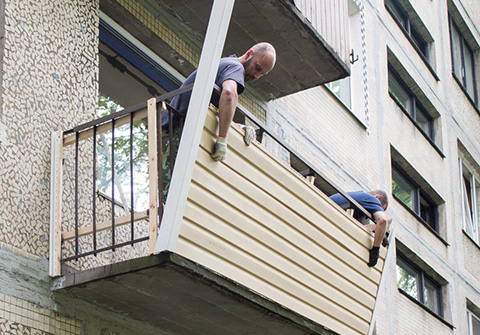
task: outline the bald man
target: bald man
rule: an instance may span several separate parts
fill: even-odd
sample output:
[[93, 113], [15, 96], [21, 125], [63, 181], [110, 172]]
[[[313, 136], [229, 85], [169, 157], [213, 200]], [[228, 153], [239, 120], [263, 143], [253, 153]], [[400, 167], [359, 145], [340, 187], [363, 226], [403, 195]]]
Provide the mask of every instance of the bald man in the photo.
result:
[[[211, 102], [218, 107], [219, 122], [218, 133], [214, 151], [211, 157], [217, 161], [225, 160], [227, 149], [227, 134], [234, 116], [238, 99], [238, 95], [244, 92], [245, 82], [257, 80], [258, 79], [272, 70], [276, 61], [276, 52], [273, 46], [267, 42], [263, 42], [255, 45], [245, 52], [242, 56], [238, 57], [234, 55], [221, 59], [216, 77], [215, 82], [221, 89], [220, 97], [213, 95]], [[191, 95], [191, 90], [173, 98], [171, 106], [181, 113], [185, 115], [187, 111]], [[254, 137], [253, 128], [249, 127], [244, 127], [245, 133], [245, 142], [248, 146]], [[186, 80], [182, 85], [182, 87], [193, 83], [196, 77], [197, 71], [194, 71]], [[162, 127], [167, 129], [168, 121], [168, 113], [164, 112], [162, 115]]]

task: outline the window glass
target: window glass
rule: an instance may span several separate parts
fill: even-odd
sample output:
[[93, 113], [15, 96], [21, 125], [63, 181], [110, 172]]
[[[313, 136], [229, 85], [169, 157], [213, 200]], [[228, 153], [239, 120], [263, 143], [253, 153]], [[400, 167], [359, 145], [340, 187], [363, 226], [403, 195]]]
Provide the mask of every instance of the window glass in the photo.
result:
[[438, 286], [433, 283], [430, 280], [426, 279], [424, 281], [424, 302], [425, 306], [426, 306], [433, 311], [438, 314], [439, 313]]
[[452, 30], [452, 47], [453, 67], [454, 73], [459, 80], [462, 80], [463, 76], [462, 75], [462, 40], [460, 35], [458, 31], [455, 26], [454, 26]]
[[474, 81], [474, 75], [473, 58], [473, 54], [469, 47], [466, 44], [464, 48], [465, 68], [465, 84], [467, 92], [472, 99], [475, 100]]
[[347, 77], [327, 84], [327, 85], [330, 89], [347, 107], [351, 108], [351, 96], [350, 81], [350, 77]]
[[416, 112], [415, 119], [417, 123], [428, 136], [433, 139], [433, 125], [432, 127], [433, 122], [431, 117], [417, 104], [416, 107]]
[[385, 3], [388, 7], [392, 13], [392, 14], [395, 18], [400, 24], [402, 26], [406, 29], [408, 28], [407, 25], [407, 18], [405, 14], [399, 9], [396, 3], [394, 3], [394, 0], [385, 0]]
[[415, 188], [402, 176], [393, 168], [392, 177], [392, 193], [398, 198], [406, 205], [413, 210], [415, 210], [414, 206], [415, 192]]
[[394, 75], [389, 70], [389, 93], [393, 95], [398, 104], [400, 104], [405, 110], [411, 114], [411, 98], [407, 91], [406, 91]]
[[397, 258], [397, 286], [403, 291], [412, 297], [418, 300], [418, 272], [411, 267], [400, 258]]
[[427, 44], [423, 38], [417, 31], [414, 27], [411, 27], [411, 36], [415, 44], [419, 49], [424, 56], [427, 57]]
[[474, 313], [469, 310], [467, 310], [467, 319], [468, 331], [468, 335], [480, 335], [480, 319]]
[[480, 335], [480, 319], [478, 318], [474, 315], [472, 315], [472, 329], [471, 334], [474, 335]]
[[463, 226], [465, 231], [474, 241], [479, 242], [478, 229], [478, 204], [476, 198], [477, 192], [479, 189], [479, 183], [473, 176], [465, 165], [461, 164], [462, 174], [462, 186], [461, 184], [462, 191], [462, 195], [463, 209], [462, 207], [463, 221], [464, 219]]
[[424, 221], [430, 225], [434, 230], [435, 228], [435, 210], [436, 206], [429, 201], [425, 196], [421, 195], [420, 196], [420, 215]]

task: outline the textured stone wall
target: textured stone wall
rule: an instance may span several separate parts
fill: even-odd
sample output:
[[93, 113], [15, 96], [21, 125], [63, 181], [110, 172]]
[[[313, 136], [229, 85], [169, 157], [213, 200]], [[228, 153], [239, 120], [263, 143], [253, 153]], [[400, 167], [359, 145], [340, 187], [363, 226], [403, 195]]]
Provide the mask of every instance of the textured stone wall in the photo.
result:
[[63, 1], [45, 0], [6, 0], [5, 5], [5, 27], [3, 68], [1, 117], [7, 134], [0, 147], [0, 241], [37, 255], [46, 255], [48, 250], [49, 211], [50, 133], [59, 127], [64, 130], [92, 119], [96, 110], [98, 86], [98, 61], [97, 57], [98, 41], [98, 2], [90, 0], [67, 0]]

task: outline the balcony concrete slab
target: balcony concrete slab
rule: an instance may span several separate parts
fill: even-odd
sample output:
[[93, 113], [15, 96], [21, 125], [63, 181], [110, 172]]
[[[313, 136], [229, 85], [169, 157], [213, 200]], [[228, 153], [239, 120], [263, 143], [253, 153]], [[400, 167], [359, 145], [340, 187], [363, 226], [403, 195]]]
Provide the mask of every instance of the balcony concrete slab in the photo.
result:
[[54, 284], [54, 290], [92, 303], [103, 309], [146, 323], [173, 334], [191, 335], [212, 334], [231, 334], [294, 335], [313, 334], [330, 335], [335, 333], [308, 319], [283, 307], [228, 279], [174, 253], [165, 252], [158, 255], [149, 256], [93, 269], [69, 274], [57, 279]]

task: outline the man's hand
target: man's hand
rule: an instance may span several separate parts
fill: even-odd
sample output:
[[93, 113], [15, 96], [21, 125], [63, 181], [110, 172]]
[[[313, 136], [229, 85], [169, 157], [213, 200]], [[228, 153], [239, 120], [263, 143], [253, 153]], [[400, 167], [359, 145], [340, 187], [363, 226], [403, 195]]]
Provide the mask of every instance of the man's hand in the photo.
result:
[[249, 146], [254, 139], [255, 139], [256, 135], [254, 128], [250, 126], [244, 125], [239, 124], [240, 128], [244, 130], [245, 134], [244, 135], [244, 141], [247, 146]]
[[227, 151], [227, 139], [223, 137], [218, 137], [216, 142], [214, 151], [211, 156], [215, 161], [221, 161], [225, 160], [226, 155]]
[[368, 266], [371, 267], [375, 266], [376, 265], [379, 258], [379, 255], [380, 247], [377, 247], [373, 246], [371, 250], [369, 252], [369, 259]]

